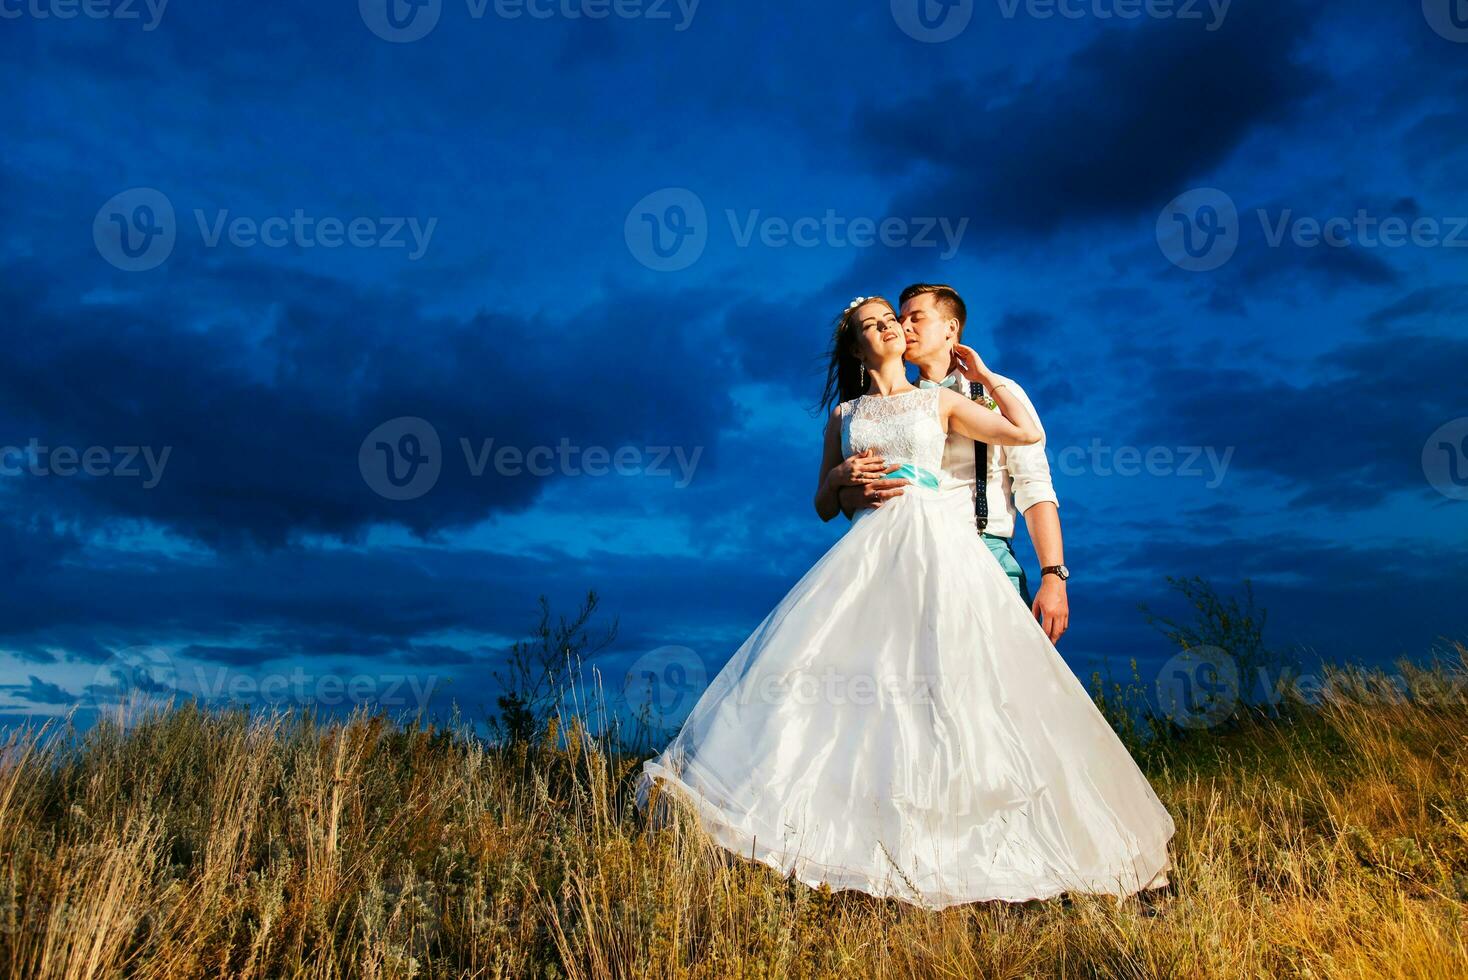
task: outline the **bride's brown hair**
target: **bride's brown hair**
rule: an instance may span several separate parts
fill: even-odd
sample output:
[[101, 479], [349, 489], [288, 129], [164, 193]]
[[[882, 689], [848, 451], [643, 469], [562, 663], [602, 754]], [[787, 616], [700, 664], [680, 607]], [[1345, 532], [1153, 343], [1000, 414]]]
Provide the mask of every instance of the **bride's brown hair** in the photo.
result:
[[855, 317], [859, 310], [872, 303], [881, 303], [895, 314], [895, 309], [885, 297], [868, 295], [851, 305], [834, 320], [831, 346], [828, 351], [827, 375], [820, 407], [827, 412], [835, 405], [862, 395], [866, 388], [863, 366], [856, 353], [856, 342], [859, 328]]

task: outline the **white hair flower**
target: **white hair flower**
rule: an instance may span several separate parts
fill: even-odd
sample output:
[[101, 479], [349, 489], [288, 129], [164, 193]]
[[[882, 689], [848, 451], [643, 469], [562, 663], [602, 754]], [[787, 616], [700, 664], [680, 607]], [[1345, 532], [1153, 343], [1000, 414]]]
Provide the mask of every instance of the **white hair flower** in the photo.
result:
[[848, 312], [855, 309], [867, 301], [867, 297], [859, 296], [854, 299], [846, 308]]

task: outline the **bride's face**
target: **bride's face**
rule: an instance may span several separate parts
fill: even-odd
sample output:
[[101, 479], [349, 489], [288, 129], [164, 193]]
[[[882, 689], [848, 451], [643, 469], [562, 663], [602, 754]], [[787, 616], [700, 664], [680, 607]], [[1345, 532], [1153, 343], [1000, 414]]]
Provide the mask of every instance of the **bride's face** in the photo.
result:
[[856, 350], [858, 358], [869, 365], [875, 365], [894, 357], [901, 358], [906, 348], [906, 340], [896, 313], [884, 303], [868, 303], [861, 307], [856, 314], [857, 337]]

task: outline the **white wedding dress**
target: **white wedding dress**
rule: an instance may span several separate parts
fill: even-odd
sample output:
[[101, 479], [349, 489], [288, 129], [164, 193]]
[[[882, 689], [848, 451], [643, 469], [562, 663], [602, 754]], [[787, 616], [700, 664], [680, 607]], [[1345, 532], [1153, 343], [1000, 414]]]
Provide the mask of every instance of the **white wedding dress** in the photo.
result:
[[975, 530], [970, 489], [940, 471], [945, 441], [936, 387], [884, 397], [864, 396], [841, 405], [844, 455], [872, 447], [914, 483], [882, 508], [860, 512], [848, 531], [793, 587], [717, 675], [665, 752], [645, 764], [635, 795], [645, 807], [653, 784], [687, 802], [717, 844], [811, 884], [893, 897], [934, 909], [981, 900], [1022, 901], [1070, 892], [1126, 894], [1166, 884], [1174, 821], [1077, 678], [1063, 661]]

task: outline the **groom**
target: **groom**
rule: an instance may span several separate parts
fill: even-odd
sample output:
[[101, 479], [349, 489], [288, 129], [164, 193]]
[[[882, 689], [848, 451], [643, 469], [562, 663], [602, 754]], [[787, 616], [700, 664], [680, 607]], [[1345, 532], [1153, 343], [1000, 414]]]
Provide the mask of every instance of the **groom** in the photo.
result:
[[[1067, 631], [1069, 619], [1067, 584], [1069, 572], [1064, 564], [1062, 530], [1043, 441], [1030, 446], [990, 447], [954, 433], [947, 438], [942, 468], [974, 489], [976, 528], [1054, 643]], [[974, 360], [970, 354], [965, 365], [962, 335], [966, 320], [966, 306], [957, 292], [948, 285], [915, 284], [902, 291], [900, 317], [907, 340], [906, 360], [918, 368], [920, 387], [947, 386], [973, 398], [987, 399], [987, 394], [963, 372]], [[858, 509], [881, 506], [884, 501], [902, 492], [903, 480], [880, 480], [841, 488], [839, 495], [843, 511], [849, 517]], [[1017, 560], [1011, 543], [1017, 511], [1024, 513], [1027, 528], [1042, 568], [1038, 594], [1031, 600], [1024, 570]], [[1039, 422], [1039, 415], [1017, 382], [1004, 378], [1011, 390]]]

